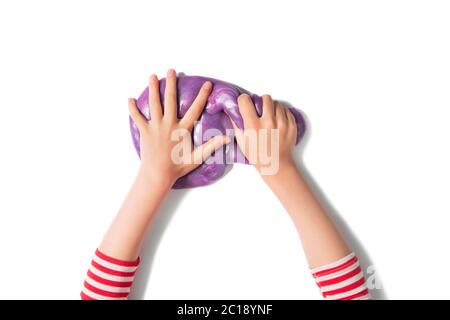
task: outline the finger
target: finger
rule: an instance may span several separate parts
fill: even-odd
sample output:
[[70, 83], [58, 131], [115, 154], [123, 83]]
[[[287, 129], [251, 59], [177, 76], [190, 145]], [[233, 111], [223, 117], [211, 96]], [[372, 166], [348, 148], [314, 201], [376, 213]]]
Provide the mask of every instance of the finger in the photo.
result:
[[270, 95], [263, 95], [262, 98], [262, 107], [263, 111], [262, 113], [262, 117], [267, 118], [272, 118], [274, 115], [274, 104], [272, 99]]
[[282, 104], [277, 101], [276, 103], [275, 101], [275, 116], [277, 124], [278, 127], [283, 124], [285, 125], [287, 124], [287, 120], [286, 109]]
[[161, 119], [162, 115], [162, 109], [160, 97], [159, 86], [159, 81], [156, 75], [152, 75], [150, 78], [148, 90], [149, 90], [149, 102], [150, 116], [151, 120], [156, 120]]
[[224, 145], [230, 142], [230, 138], [225, 135], [219, 135], [221, 136], [216, 136], [212, 138], [200, 146], [196, 147], [193, 151], [192, 156], [193, 162], [191, 165], [193, 169], [197, 167], [209, 157], [211, 156], [211, 154], [220, 148]]
[[141, 113], [136, 104], [136, 100], [132, 98], [128, 98], [128, 104], [130, 115], [132, 119], [135, 123], [139, 130], [139, 131], [147, 124], [147, 120]]
[[295, 120], [294, 116], [289, 108], [286, 108], [286, 115], [288, 122], [289, 125], [291, 125], [295, 124]]
[[231, 123], [234, 130], [234, 134], [238, 142], [243, 141], [243, 134], [244, 136], [243, 130], [240, 129], [231, 118], [230, 116], [229, 119]]
[[295, 126], [296, 128], [296, 122], [295, 117], [292, 112], [289, 108], [286, 108], [286, 113], [288, 120], [289, 127], [290, 126]]
[[259, 118], [257, 114], [255, 106], [251, 98], [248, 94], [241, 94], [238, 98], [237, 100], [240, 113], [245, 123], [243, 124], [252, 122], [258, 119]]
[[[239, 128], [231, 118], [230, 116], [229, 118], [231, 123], [234, 130], [234, 136], [236, 140], [238, 146], [241, 151], [244, 155], [245, 157], [245, 154], [248, 154], [248, 150], [249, 146], [245, 139], [246, 138], [243, 130]], [[234, 150], [234, 145], [233, 147], [233, 151], [235, 152], [238, 150]]]
[[177, 84], [176, 74], [175, 70], [169, 69], [167, 73], [165, 90], [164, 97], [164, 118], [175, 119], [177, 118], [177, 97], [176, 82]]
[[194, 123], [200, 116], [205, 106], [212, 89], [212, 84], [210, 81], [206, 81], [202, 86], [199, 91], [194, 101], [183, 117], [180, 122], [184, 127], [190, 129], [193, 127]]
[[288, 131], [294, 136], [298, 135], [297, 134], [297, 125], [294, 114], [293, 113], [290, 109], [287, 108], [286, 113], [288, 117]]

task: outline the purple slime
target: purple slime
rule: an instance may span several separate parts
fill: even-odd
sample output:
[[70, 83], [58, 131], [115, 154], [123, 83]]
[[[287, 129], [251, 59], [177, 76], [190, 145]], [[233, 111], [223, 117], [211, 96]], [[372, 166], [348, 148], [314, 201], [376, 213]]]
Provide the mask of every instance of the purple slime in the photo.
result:
[[[249, 94], [255, 106], [258, 116], [262, 115], [262, 98], [243, 89], [233, 84], [218, 80], [205, 77], [178, 75], [177, 79], [178, 117], [182, 118], [191, 105], [204, 82], [210, 80], [213, 85], [213, 89], [208, 99], [206, 106], [192, 132], [193, 142], [195, 146], [201, 145], [212, 137], [204, 133], [213, 132], [217, 134], [228, 134], [232, 128], [229, 116], [239, 128], [243, 129], [243, 120], [239, 112], [237, 101], [238, 96], [243, 93]], [[175, 189], [198, 187], [210, 184], [223, 176], [227, 165], [234, 163], [248, 163], [239, 148], [235, 140], [220, 150], [216, 151], [215, 160], [223, 156], [223, 161], [207, 161], [191, 172], [177, 180], [173, 187]], [[137, 106], [143, 115], [150, 121], [148, 89], [147, 87], [137, 100]], [[297, 140], [297, 145], [305, 133], [305, 122], [300, 112], [294, 108], [289, 108], [295, 118], [297, 126]], [[133, 142], [139, 156], [140, 154], [140, 137], [138, 129], [130, 117], [130, 126]], [[159, 81], [161, 101], [164, 104], [165, 77]]]

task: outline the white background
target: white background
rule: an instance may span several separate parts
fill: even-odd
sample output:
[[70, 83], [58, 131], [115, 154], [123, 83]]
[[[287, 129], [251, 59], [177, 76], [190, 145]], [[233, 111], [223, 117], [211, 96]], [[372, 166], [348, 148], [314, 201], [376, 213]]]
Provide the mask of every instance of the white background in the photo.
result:
[[[126, 194], [140, 164], [129, 135], [127, 97], [140, 95], [151, 72], [163, 76], [168, 67], [193, 75], [203, 75], [233, 82], [258, 94], [269, 93], [303, 110], [311, 127], [305, 144], [298, 150], [313, 185], [365, 265], [374, 264], [383, 288], [373, 294], [378, 298], [449, 298], [450, 279], [434, 272], [450, 268], [449, 254], [450, 108], [450, 4], [445, 1], [145, 1], [108, 1], [0, 1], [0, 275], [0, 298], [36, 298], [77, 299], [91, 256]], [[133, 298], [258, 298], [317, 299], [321, 298], [309, 273], [294, 226], [280, 205], [252, 168], [236, 164], [226, 177], [210, 187], [171, 193], [152, 227], [142, 255], [143, 262]]]

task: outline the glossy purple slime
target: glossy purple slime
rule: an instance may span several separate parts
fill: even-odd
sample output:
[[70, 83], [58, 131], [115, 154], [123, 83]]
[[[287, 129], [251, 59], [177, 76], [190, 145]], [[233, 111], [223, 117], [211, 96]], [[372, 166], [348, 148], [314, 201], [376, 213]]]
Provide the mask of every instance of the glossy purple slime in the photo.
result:
[[[262, 98], [243, 89], [235, 85], [218, 80], [205, 77], [195, 76], [186, 76], [182, 75], [177, 77], [178, 107], [178, 117], [182, 118], [191, 105], [199, 91], [203, 83], [208, 80], [213, 83], [213, 89], [210, 95], [206, 106], [199, 120], [195, 125], [192, 133], [194, 145], [197, 146], [202, 144], [211, 138], [211, 136], [206, 135], [211, 129], [215, 131], [214, 135], [228, 133], [232, 130], [232, 126], [228, 116], [234, 121], [239, 128], [243, 128], [243, 121], [238, 109], [237, 98], [240, 94], [245, 93], [250, 95], [256, 108], [257, 113], [261, 116], [262, 112]], [[225, 172], [226, 166], [232, 163], [248, 163], [239, 149], [235, 140], [220, 150], [216, 151], [214, 159], [220, 158], [224, 161], [206, 161], [193, 171], [177, 180], [173, 187], [175, 189], [196, 187], [210, 184], [223, 176]], [[142, 114], [150, 121], [148, 92], [148, 88], [143, 91], [137, 101], [137, 105]], [[305, 131], [305, 122], [301, 114], [297, 109], [289, 108], [295, 117], [297, 125], [297, 144], [303, 136]], [[138, 129], [130, 117], [130, 126], [133, 142], [138, 154], [140, 154], [140, 137]], [[160, 95], [163, 104], [164, 101], [165, 79], [160, 79]]]

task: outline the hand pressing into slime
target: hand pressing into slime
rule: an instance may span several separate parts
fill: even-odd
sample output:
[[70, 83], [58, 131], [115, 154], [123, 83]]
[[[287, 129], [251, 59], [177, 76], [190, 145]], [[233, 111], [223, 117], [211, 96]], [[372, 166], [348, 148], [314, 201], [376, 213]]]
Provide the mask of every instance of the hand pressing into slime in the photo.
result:
[[174, 70], [168, 70], [164, 94], [164, 107], [161, 103], [159, 81], [155, 75], [151, 76], [148, 89], [150, 120], [146, 120], [137, 107], [135, 99], [129, 99], [130, 114], [139, 131], [140, 141], [141, 170], [152, 179], [160, 179], [162, 183], [172, 185], [179, 178], [185, 175], [197, 167], [216, 150], [229, 141], [227, 136], [218, 135], [201, 145], [194, 148], [192, 144], [191, 132], [195, 122], [201, 115], [212, 89], [211, 81], [205, 81], [201, 87], [191, 106], [180, 120], [178, 119], [177, 84], [176, 74]]
[[285, 108], [281, 103], [273, 101], [270, 95], [262, 95], [262, 114], [259, 118], [256, 109], [250, 97], [246, 94], [241, 94], [238, 99], [239, 110], [243, 119], [244, 130], [238, 128], [231, 118], [237, 142], [241, 150], [250, 164], [253, 164], [258, 171], [263, 175], [272, 175], [276, 174], [280, 166], [288, 165], [293, 163], [292, 155], [297, 139], [297, 126], [295, 118], [289, 109]]

